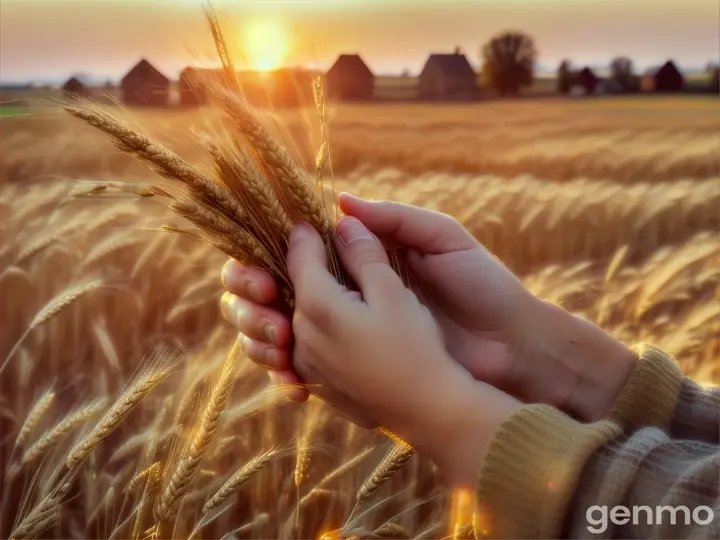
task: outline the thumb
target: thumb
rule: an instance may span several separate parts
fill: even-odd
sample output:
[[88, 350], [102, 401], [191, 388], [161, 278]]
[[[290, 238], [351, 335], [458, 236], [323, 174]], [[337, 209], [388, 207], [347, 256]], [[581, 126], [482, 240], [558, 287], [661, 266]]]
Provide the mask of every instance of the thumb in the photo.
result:
[[403, 246], [413, 248], [424, 254], [441, 254], [477, 248], [477, 241], [459, 222], [447, 214], [389, 201], [369, 201], [344, 193], [339, 195], [339, 206], [345, 214], [356, 217], [373, 233], [381, 238], [391, 240]]
[[327, 252], [321, 236], [312, 226], [304, 223], [297, 223], [292, 231], [289, 240], [287, 256], [287, 267], [289, 276], [295, 290], [296, 305], [305, 304], [308, 300], [313, 304], [318, 303], [318, 299], [328, 298], [332, 293], [341, 292], [342, 288], [336, 279], [329, 273], [328, 266]]
[[391, 267], [385, 250], [379, 239], [374, 235], [356, 218], [347, 216], [340, 219], [335, 229], [336, 247], [339, 256], [344, 267], [358, 286], [365, 301], [370, 304], [396, 297], [396, 293], [404, 291], [404, 286], [397, 275]]

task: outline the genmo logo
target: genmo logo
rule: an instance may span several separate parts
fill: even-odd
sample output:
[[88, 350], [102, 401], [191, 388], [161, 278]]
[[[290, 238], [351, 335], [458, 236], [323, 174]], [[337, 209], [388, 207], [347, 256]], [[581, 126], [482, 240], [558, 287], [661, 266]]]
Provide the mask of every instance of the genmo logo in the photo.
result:
[[595, 505], [588, 508], [586, 512], [587, 530], [594, 534], [603, 534], [607, 529], [609, 524], [620, 525], [645, 525], [680, 524], [689, 525], [693, 524], [701, 526], [709, 525], [714, 519], [714, 510], [707, 506], [699, 506], [691, 510], [685, 506], [658, 506], [654, 507], [646, 506], [615, 506], [611, 507]]

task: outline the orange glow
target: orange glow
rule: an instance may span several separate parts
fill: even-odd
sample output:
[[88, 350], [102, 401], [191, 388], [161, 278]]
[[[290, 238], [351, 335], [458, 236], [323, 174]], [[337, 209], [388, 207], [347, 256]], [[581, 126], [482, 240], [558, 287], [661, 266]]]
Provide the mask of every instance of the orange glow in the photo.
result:
[[473, 525], [474, 517], [476, 510], [476, 496], [474, 490], [468, 489], [454, 489], [452, 496], [451, 519], [450, 523], [453, 530], [450, 534], [452, 535], [456, 527], [464, 528]]
[[252, 22], [242, 31], [242, 49], [243, 55], [253, 70], [268, 71], [281, 67], [286, 60], [290, 49], [288, 34], [283, 25], [276, 21], [265, 20]]

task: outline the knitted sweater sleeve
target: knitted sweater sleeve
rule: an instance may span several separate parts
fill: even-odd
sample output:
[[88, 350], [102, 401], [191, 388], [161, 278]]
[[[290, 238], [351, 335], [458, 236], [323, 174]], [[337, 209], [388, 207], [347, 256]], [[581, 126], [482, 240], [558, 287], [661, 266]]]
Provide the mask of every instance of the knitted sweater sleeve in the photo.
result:
[[646, 347], [640, 351], [640, 360], [615, 406], [605, 420], [589, 424], [580, 423], [555, 408], [544, 405], [528, 405], [506, 421], [494, 435], [478, 477], [475, 531], [482, 538], [720, 538], [720, 447], [718, 443], [718, 420], [720, 416], [720, 389], [705, 390], [683, 377], [673, 359], [655, 347]]

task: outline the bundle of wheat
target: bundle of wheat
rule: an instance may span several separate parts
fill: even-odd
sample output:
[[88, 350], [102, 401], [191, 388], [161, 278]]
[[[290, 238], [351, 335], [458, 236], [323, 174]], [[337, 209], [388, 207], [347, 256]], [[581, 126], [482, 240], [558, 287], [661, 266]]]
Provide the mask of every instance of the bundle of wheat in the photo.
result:
[[[230, 88], [217, 85], [208, 93], [225, 113], [229, 128], [219, 135], [203, 136], [201, 140], [214, 164], [213, 176], [207, 176], [155, 141], [129, 127], [103, 111], [89, 108], [67, 107], [69, 113], [107, 134], [118, 148], [147, 162], [160, 177], [183, 184], [185, 189], [176, 195], [171, 188], [150, 183], [97, 182], [79, 184], [71, 193], [74, 197], [94, 197], [117, 193], [130, 193], [142, 198], [156, 197], [168, 201], [171, 210], [195, 226], [162, 225], [163, 230], [185, 234], [207, 242], [231, 257], [270, 272], [278, 281], [282, 295], [280, 308], [290, 315], [294, 308], [294, 296], [286, 265], [287, 243], [295, 221], [309, 223], [321, 234], [327, 250], [330, 270], [342, 285], [354, 286], [339, 263], [331, 235], [337, 213], [336, 206], [329, 209], [322, 195], [323, 173], [330, 155], [327, 133], [327, 117], [322, 86], [318, 79], [314, 84], [315, 105], [321, 121], [323, 139], [316, 161], [316, 179], [311, 178], [295, 161], [288, 149], [269, 132], [245, 100], [217, 18], [212, 8], [207, 6], [206, 16]], [[224, 410], [240, 345], [236, 344], [228, 357], [205, 410], [198, 432], [162, 489], [155, 514], [157, 521], [151, 534], [158, 535], [177, 512], [179, 499], [185, 494], [214, 435], [220, 413]], [[356, 496], [361, 503], [412, 457], [414, 451], [408, 444], [398, 440]], [[255, 472], [273, 456], [265, 454], [239, 471], [204, 505], [208, 512], [239, 487], [250, 472]], [[300, 485], [307, 462], [300, 438], [295, 476], [296, 485]], [[407, 273], [403, 271], [403, 258], [391, 250], [388, 259], [407, 285]], [[73, 455], [87, 455], [87, 443], [72, 455], [69, 462], [74, 464]]]

